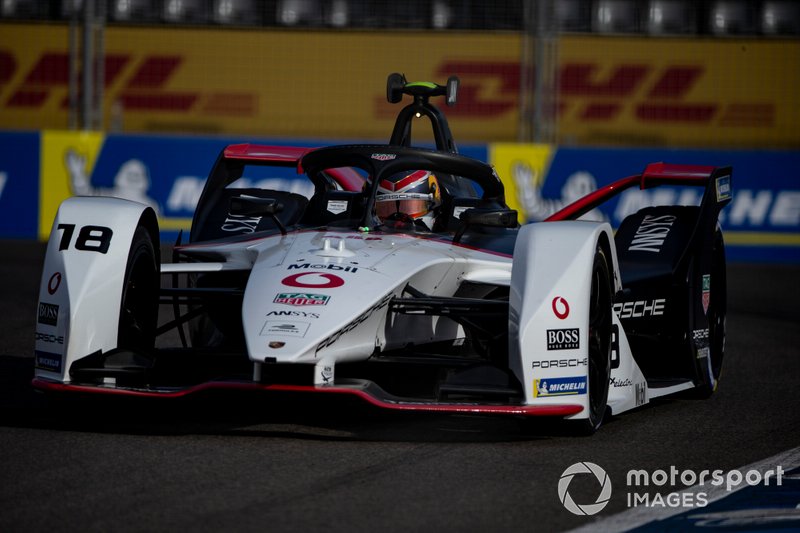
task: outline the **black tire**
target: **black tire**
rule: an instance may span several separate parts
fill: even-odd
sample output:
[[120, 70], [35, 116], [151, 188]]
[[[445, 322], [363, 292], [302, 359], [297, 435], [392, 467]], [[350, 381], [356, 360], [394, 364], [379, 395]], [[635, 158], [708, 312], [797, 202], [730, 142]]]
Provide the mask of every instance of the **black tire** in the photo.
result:
[[699, 375], [698, 385], [696, 389], [697, 396], [701, 398], [708, 398], [716, 391], [721, 373], [724, 355], [726, 332], [727, 287], [726, 272], [726, 261], [723, 236], [719, 228], [717, 228], [712, 246], [710, 274], [710, 297], [707, 315], [709, 327], [709, 358], [697, 361], [702, 363], [698, 369]]
[[589, 335], [588, 345], [589, 357], [588, 380], [589, 408], [589, 418], [572, 422], [574, 433], [581, 435], [591, 435], [600, 427], [606, 414], [611, 366], [612, 320], [612, 290], [609, 264], [603, 248], [598, 246], [593, 261], [588, 329]]
[[146, 228], [140, 225], [134, 233], [128, 257], [122, 293], [118, 334], [118, 348], [145, 354], [154, 348], [158, 315], [159, 279], [158, 263], [152, 239]]

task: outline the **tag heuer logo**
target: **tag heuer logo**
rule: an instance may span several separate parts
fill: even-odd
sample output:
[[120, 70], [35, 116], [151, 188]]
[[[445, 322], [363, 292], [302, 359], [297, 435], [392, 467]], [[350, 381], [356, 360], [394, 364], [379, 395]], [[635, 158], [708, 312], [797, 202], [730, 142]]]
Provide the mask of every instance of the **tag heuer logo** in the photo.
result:
[[273, 301], [275, 303], [298, 306], [313, 305], [326, 305], [330, 298], [330, 296], [317, 294], [303, 293], [278, 293]]

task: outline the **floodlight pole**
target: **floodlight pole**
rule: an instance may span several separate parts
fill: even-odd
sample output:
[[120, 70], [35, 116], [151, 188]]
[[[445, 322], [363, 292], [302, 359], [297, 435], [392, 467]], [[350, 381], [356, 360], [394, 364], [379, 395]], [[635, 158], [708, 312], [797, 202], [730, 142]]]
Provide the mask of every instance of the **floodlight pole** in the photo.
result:
[[96, 130], [103, 128], [103, 111], [105, 68], [104, 52], [105, 44], [104, 37], [106, 5], [104, 1], [85, 0], [81, 3], [73, 0], [71, 7], [69, 29], [69, 106], [68, 125], [70, 129]]
[[92, 37], [93, 19], [95, 4], [95, 0], [83, 0], [83, 26], [82, 49], [82, 84], [81, 91], [82, 103], [81, 107], [82, 115], [81, 125], [83, 130], [92, 129], [93, 123], [93, 76], [94, 72], [93, 63], [93, 41]]
[[517, 139], [523, 142], [550, 143], [557, 143], [558, 99], [559, 82], [558, 37], [554, 0], [539, 0], [535, 2], [524, 2], [524, 31], [521, 62], [520, 85], [520, 119]]

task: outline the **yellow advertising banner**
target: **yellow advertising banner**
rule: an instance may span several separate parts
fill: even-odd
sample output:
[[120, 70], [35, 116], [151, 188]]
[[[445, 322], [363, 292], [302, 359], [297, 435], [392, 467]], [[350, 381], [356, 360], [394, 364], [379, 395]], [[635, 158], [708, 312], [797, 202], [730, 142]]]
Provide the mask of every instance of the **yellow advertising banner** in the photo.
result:
[[510, 208], [517, 210], [520, 223], [533, 220], [541, 220], [533, 211], [542, 203], [540, 193], [554, 150], [551, 145], [512, 143], [494, 143], [489, 146], [489, 162], [495, 166], [497, 174], [501, 177], [505, 188], [506, 201]]
[[[105, 86], [103, 107], [106, 129], [113, 130], [120, 125], [125, 132], [183, 132], [233, 134], [251, 136], [388, 140], [399, 106], [386, 102], [386, 77], [392, 72], [405, 72], [410, 80], [436, 80], [443, 83], [450, 74], [483, 81], [462, 86], [461, 103], [449, 110], [453, 129], [461, 141], [495, 138], [513, 139], [518, 85], [507, 83], [509, 70], [516, 80], [520, 43], [517, 36], [467, 33], [240, 31], [223, 30], [108, 27], [105, 36]], [[3, 26], [0, 44], [0, 64], [7, 64], [5, 78], [0, 87], [0, 128], [67, 128], [68, 72], [67, 28], [63, 26]], [[490, 64], [490, 71], [471, 73]]]
[[90, 176], [104, 140], [104, 135], [100, 133], [59, 131], [43, 131], [41, 138], [40, 160], [39, 236], [44, 241], [48, 237], [60, 203], [75, 193], [73, 189], [89, 183]]
[[562, 144], [579, 143], [601, 144], [750, 147], [800, 147], [800, 40], [740, 39], [716, 38], [688, 39], [569, 37], [560, 42], [560, 140]]
[[[458, 105], [444, 109], [456, 139], [462, 142], [508, 142], [517, 140], [523, 38], [516, 33], [446, 32], [248, 31], [224, 29], [109, 26], [105, 34], [104, 128], [108, 131], [197, 133], [330, 140], [388, 140], [399, 106], [386, 102], [386, 76], [392, 72], [405, 73], [409, 80], [445, 81], [450, 74], [461, 77]], [[800, 147], [800, 40], [646, 38], [572, 35], [560, 38], [559, 143], [564, 144], [748, 147]], [[69, 69], [67, 28], [63, 25], [3, 25], [0, 32], [0, 129], [62, 129], [67, 127]]]

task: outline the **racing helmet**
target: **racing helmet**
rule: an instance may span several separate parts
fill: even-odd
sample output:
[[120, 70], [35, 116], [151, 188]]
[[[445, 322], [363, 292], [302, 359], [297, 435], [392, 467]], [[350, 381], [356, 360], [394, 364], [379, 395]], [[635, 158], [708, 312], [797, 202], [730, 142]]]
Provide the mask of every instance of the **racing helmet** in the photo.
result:
[[398, 173], [379, 183], [375, 206], [376, 214], [384, 223], [405, 224], [411, 224], [417, 226], [423, 224], [428, 231], [432, 229], [435, 216], [435, 211], [441, 203], [441, 193], [437, 178], [430, 171], [422, 170]]

